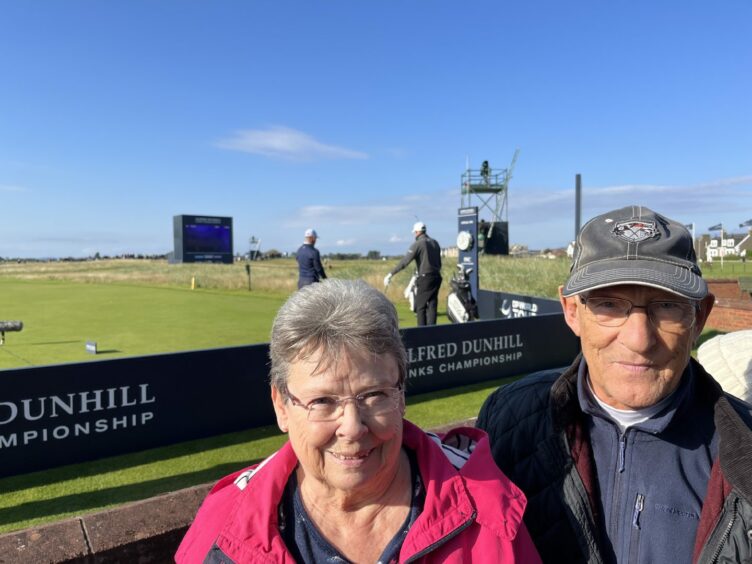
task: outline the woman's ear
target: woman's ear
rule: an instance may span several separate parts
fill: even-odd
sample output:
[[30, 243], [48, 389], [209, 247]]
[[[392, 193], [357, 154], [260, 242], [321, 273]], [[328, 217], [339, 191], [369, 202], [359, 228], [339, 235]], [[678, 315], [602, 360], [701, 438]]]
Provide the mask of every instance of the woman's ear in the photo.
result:
[[289, 417], [288, 408], [289, 407], [283, 394], [273, 385], [271, 387], [271, 397], [276, 416], [278, 426], [283, 433], [287, 433], [289, 428], [288, 421]]

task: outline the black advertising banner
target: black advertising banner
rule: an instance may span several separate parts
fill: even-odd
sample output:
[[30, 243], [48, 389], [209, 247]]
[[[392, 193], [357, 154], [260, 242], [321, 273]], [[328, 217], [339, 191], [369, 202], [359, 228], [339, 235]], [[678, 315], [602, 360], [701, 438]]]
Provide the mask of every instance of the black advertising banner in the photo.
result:
[[[275, 424], [268, 383], [268, 344], [246, 346], [0, 371], [0, 476], [19, 474], [241, 430]], [[578, 342], [565, 324], [562, 314], [403, 329], [409, 364], [407, 391], [409, 395], [525, 373], [569, 364], [578, 352]]]
[[409, 365], [407, 383], [407, 394], [416, 394], [483, 381], [524, 374], [535, 371], [569, 365], [579, 351], [579, 341], [566, 325], [563, 314], [501, 320], [478, 321], [469, 323], [416, 328], [403, 330], [403, 339], [407, 348]]
[[478, 309], [480, 319], [509, 319], [523, 317], [533, 317], [546, 314], [562, 314], [561, 304], [558, 300], [485, 290], [479, 290], [478, 299]]
[[1, 371], [2, 391], [0, 398], [0, 477], [140, 450], [269, 424], [274, 421], [268, 386], [267, 345], [248, 346]]

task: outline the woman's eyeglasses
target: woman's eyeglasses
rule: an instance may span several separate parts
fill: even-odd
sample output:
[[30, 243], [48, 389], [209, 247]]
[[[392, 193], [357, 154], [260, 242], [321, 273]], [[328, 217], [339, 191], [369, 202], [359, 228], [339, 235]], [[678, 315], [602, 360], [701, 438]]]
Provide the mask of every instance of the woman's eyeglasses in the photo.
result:
[[354, 396], [320, 396], [306, 402], [301, 401], [288, 391], [284, 394], [292, 404], [308, 411], [308, 421], [323, 422], [337, 420], [344, 412], [345, 402], [353, 401], [361, 414], [369, 416], [377, 416], [389, 413], [397, 409], [402, 393], [401, 387], [387, 387], [364, 392]]

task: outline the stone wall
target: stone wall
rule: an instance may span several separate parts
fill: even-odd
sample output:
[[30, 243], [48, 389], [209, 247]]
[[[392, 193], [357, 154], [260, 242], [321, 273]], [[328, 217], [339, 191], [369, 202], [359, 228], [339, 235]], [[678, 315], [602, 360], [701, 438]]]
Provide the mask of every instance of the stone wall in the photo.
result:
[[735, 299], [748, 302], [752, 302], [752, 298], [749, 292], [743, 291], [736, 279], [714, 279], [710, 280], [707, 280], [710, 292], [714, 294], [717, 299], [725, 298], [730, 299]]
[[750, 293], [741, 289], [737, 280], [708, 280], [709, 289], [717, 298], [712, 312], [706, 324], [706, 328], [727, 332], [752, 328], [752, 297]]
[[0, 536], [0, 563], [36, 564], [49, 563], [90, 564], [108, 564], [123, 563], [158, 564], [172, 562], [177, 547], [212, 484], [205, 484], [112, 509]]

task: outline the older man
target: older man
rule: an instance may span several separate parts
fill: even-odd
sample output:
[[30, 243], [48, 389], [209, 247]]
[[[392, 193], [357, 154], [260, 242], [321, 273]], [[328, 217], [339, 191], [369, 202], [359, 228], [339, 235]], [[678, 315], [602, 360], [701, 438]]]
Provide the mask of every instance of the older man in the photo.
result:
[[533, 374], [491, 394], [481, 411], [477, 425], [489, 432], [495, 462], [526, 494], [530, 502], [524, 519], [544, 562], [750, 562], [752, 553], [752, 407], [728, 395], [690, 354], [715, 302], [698, 268], [691, 236], [682, 225], [642, 206], [631, 206], [595, 217], [582, 228], [576, 246], [571, 274], [559, 294], [566, 322], [580, 339], [582, 352], [568, 369]]

